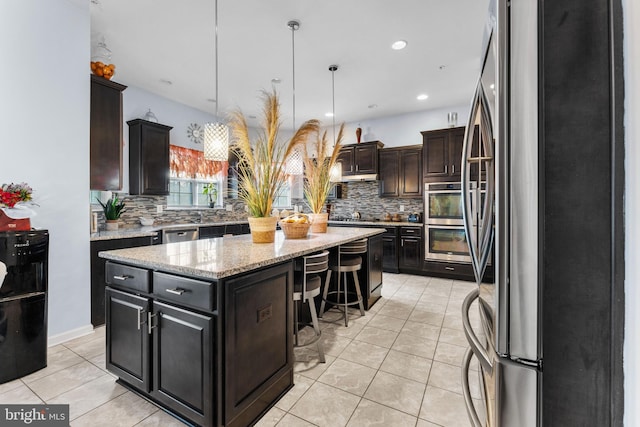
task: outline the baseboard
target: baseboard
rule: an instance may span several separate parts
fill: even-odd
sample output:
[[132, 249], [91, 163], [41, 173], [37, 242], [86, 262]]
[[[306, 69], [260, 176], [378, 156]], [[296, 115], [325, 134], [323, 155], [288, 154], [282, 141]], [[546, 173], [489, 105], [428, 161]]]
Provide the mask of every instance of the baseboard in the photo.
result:
[[51, 347], [68, 341], [76, 338], [88, 335], [94, 333], [94, 327], [90, 324], [85, 326], [68, 331], [63, 333], [48, 337], [48, 346]]

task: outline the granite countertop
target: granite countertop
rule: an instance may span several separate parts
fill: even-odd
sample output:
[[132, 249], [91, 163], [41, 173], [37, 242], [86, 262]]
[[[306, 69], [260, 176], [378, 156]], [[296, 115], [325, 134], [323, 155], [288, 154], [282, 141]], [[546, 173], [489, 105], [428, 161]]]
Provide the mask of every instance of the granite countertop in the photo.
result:
[[214, 226], [243, 224], [247, 224], [249, 221], [224, 221], [222, 222], [186, 223], [172, 223], [158, 224], [150, 226], [144, 226], [138, 225], [123, 227], [113, 231], [108, 231], [103, 229], [95, 233], [90, 233], [90, 241], [105, 240], [128, 238], [138, 237], [155, 236], [164, 229], [198, 228], [199, 227]]
[[285, 239], [282, 231], [276, 231], [276, 242], [268, 244], [254, 244], [250, 234], [175, 243], [99, 252], [99, 257], [163, 271], [212, 279], [220, 279], [278, 263], [355, 240], [383, 233], [384, 228], [329, 228], [327, 233], [310, 233], [306, 239]]
[[346, 221], [342, 220], [329, 220], [327, 224], [334, 225], [345, 225], [343, 224], [356, 226], [359, 225], [365, 225], [370, 226], [370, 225], [386, 227], [393, 226], [421, 226], [425, 224], [419, 222], [412, 222], [402, 221], [398, 222], [394, 221], [364, 220], [350, 220]]

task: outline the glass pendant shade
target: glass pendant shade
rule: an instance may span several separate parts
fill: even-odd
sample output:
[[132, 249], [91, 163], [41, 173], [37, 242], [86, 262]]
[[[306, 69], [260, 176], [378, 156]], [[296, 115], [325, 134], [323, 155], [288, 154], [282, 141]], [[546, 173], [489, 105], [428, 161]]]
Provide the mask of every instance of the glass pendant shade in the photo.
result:
[[338, 162], [331, 167], [330, 172], [330, 181], [333, 182], [340, 182], [342, 179], [342, 163]]
[[302, 175], [304, 171], [303, 162], [302, 156], [299, 151], [296, 149], [292, 151], [289, 157], [286, 161], [286, 173], [290, 175]]
[[206, 160], [223, 161], [228, 161], [229, 141], [229, 131], [227, 126], [221, 123], [215, 122], [217, 123], [206, 123], [204, 126], [204, 156]]

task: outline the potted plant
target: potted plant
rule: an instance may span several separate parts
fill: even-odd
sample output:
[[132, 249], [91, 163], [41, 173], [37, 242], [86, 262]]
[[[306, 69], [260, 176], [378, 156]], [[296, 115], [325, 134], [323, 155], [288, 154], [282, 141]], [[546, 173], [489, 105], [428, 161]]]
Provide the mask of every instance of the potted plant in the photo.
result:
[[125, 207], [124, 202], [118, 199], [117, 195], [113, 195], [106, 203], [102, 203], [99, 199], [97, 199], [100, 205], [102, 206], [105, 217], [106, 223], [106, 230], [118, 230], [118, 221]]
[[231, 114], [229, 125], [233, 139], [231, 146], [238, 158], [239, 198], [244, 201], [248, 209], [250, 229], [254, 243], [269, 243], [275, 241], [275, 231], [278, 218], [271, 216], [272, 204], [275, 197], [281, 190], [287, 179], [285, 171], [285, 163], [287, 159], [298, 145], [305, 144], [309, 136], [314, 132], [318, 132], [319, 124], [318, 120], [310, 120], [303, 123], [288, 140], [280, 137], [279, 133], [281, 122], [279, 101], [275, 91], [270, 93], [263, 92], [264, 108], [263, 128], [258, 130], [256, 139], [252, 142], [249, 135], [249, 130], [245, 117], [240, 111], [236, 111]]
[[325, 131], [322, 136], [318, 135], [310, 153], [305, 145], [303, 152], [303, 158], [305, 169], [305, 173], [304, 192], [307, 203], [312, 213], [311, 217], [312, 221], [311, 232], [324, 233], [327, 231], [328, 212], [322, 212], [325, 205], [327, 197], [336, 183], [332, 182], [331, 175], [332, 169], [336, 163], [340, 151], [344, 128], [344, 123], [340, 128], [332, 151], [330, 155], [328, 153], [329, 144], [327, 140], [327, 132]]
[[208, 197], [209, 203], [209, 207], [214, 209], [217, 198], [217, 193], [218, 195], [216, 183], [209, 182], [204, 186], [203, 190], [203, 194], [207, 195]]

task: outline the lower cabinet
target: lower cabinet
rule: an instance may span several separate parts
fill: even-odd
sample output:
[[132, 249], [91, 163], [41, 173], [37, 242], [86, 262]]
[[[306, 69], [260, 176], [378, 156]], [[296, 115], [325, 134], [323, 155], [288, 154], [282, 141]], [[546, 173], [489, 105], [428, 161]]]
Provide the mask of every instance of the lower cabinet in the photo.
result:
[[212, 425], [213, 421], [213, 374], [213, 318], [111, 288], [106, 288], [107, 311], [106, 364], [108, 369], [129, 384], [187, 418], [201, 425]]
[[422, 243], [422, 227], [406, 227], [404, 226], [400, 228], [399, 267], [401, 271], [406, 271], [410, 272], [415, 271], [421, 271], [423, 266]]
[[106, 265], [106, 359], [107, 369], [119, 377], [122, 382], [166, 409], [199, 426], [246, 426], [251, 424], [293, 386], [293, 262], [288, 262], [231, 278], [211, 282], [204, 279], [189, 278], [108, 261]]
[[105, 260], [97, 255], [101, 251], [146, 246], [156, 244], [157, 235], [152, 237], [140, 237], [90, 241], [91, 277], [91, 322], [93, 326], [99, 326], [105, 324]]
[[384, 272], [399, 273], [398, 251], [397, 248], [398, 242], [397, 227], [388, 227], [386, 232], [382, 235], [383, 249], [383, 260], [382, 267]]

